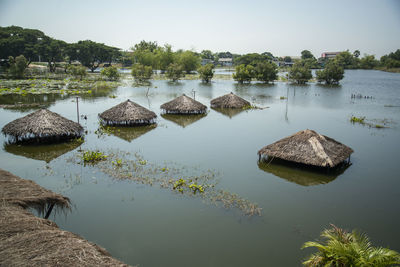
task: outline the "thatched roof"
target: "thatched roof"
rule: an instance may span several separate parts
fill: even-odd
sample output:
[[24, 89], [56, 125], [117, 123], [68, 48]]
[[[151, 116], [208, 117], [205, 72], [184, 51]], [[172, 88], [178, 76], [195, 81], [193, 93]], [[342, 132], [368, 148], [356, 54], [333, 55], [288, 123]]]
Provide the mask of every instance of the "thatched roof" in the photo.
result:
[[25, 157], [31, 159], [44, 161], [48, 163], [64, 154], [69, 152], [75, 149], [81, 145], [83, 141], [79, 140], [72, 140], [72, 141], [64, 143], [50, 144], [30, 145], [8, 144], [4, 144], [4, 150], [12, 154]]
[[250, 106], [250, 102], [249, 102], [242, 98], [236, 95], [231, 92], [231, 93], [218, 97], [212, 100], [211, 101], [211, 107], [214, 108], [227, 108], [242, 109], [243, 107]]
[[[109, 126], [106, 130], [106, 132], [111, 134], [126, 141], [130, 142], [136, 139], [150, 131], [156, 128], [158, 126], [155, 124], [151, 125], [149, 125], [133, 127], [113, 127]], [[104, 126], [102, 127], [106, 127], [108, 126]]]
[[102, 119], [103, 124], [107, 125], [122, 126], [128, 126], [143, 125], [155, 123], [155, 119], [157, 116], [155, 113], [143, 107], [138, 104], [133, 102], [128, 99], [128, 100], [113, 107], [105, 111], [98, 116]]
[[235, 108], [211, 108], [217, 112], [229, 117], [230, 118], [234, 117], [235, 116], [244, 111], [243, 109]]
[[36, 217], [24, 208], [29, 207], [36, 207], [45, 203], [65, 206], [69, 206], [69, 199], [54, 193], [41, 187], [32, 181], [24, 180], [12, 174], [0, 169], [0, 212], [1, 216], [0, 223], [0, 266], [128, 266], [115, 259], [104, 249], [86, 240], [75, 234], [59, 229], [55, 223], [48, 220]]
[[18, 205], [24, 208], [28, 208], [29, 207], [37, 209], [38, 211], [42, 211], [50, 204], [54, 204], [61, 208], [68, 208], [70, 207], [68, 198], [61, 195], [55, 193], [40, 186], [34, 182], [30, 180], [25, 180], [8, 172], [4, 170], [0, 169], [0, 202], [14, 205]]
[[180, 126], [184, 128], [189, 125], [207, 116], [205, 115], [207, 114], [191, 114], [187, 115], [171, 114], [162, 114], [161, 116], [165, 119], [171, 121]]
[[312, 130], [307, 129], [299, 132], [262, 148], [258, 153], [261, 156], [266, 156], [281, 159], [298, 163], [320, 167], [334, 167], [341, 163], [349, 157], [353, 151], [352, 149], [340, 143], [333, 139], [323, 135], [321, 135]]
[[38, 140], [36, 141], [55, 140], [66, 139], [80, 137], [83, 133], [83, 127], [79, 124], [63, 117], [56, 113], [45, 109], [41, 109], [13, 121], [5, 125], [2, 130], [3, 133], [11, 137], [10, 142], [21, 141], [31, 141]]
[[173, 100], [166, 103], [165, 103], [159, 107], [166, 112], [164, 113], [175, 114], [201, 114], [206, 113], [207, 107], [199, 102], [183, 94], [182, 96], [178, 97]]
[[297, 168], [288, 164], [280, 163], [279, 160], [274, 160], [271, 162], [259, 161], [258, 164], [259, 169], [272, 174], [283, 179], [296, 184], [304, 186], [311, 186], [323, 184], [326, 184], [336, 179], [339, 175], [343, 173], [345, 169], [342, 169], [338, 172], [334, 172], [324, 173], [321, 171]]

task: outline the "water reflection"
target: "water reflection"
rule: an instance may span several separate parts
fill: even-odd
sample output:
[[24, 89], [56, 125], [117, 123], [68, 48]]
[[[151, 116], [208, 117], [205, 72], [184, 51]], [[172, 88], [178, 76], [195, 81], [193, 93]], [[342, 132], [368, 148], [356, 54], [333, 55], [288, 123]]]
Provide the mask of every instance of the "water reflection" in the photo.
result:
[[156, 128], [158, 126], [155, 124], [151, 125], [133, 127], [105, 127], [101, 126], [101, 128], [97, 131], [102, 132], [106, 132], [113, 135], [126, 141], [131, 142], [135, 139], [136, 139], [150, 131]]
[[282, 160], [274, 159], [272, 162], [258, 161], [258, 168], [264, 171], [286, 180], [293, 183], [304, 186], [310, 186], [330, 183], [343, 173], [350, 165], [344, 165], [337, 169], [329, 171], [315, 168], [307, 168], [309, 169], [300, 168], [299, 164], [292, 163]]
[[180, 126], [184, 128], [193, 123], [205, 117], [207, 115], [205, 114], [187, 115], [166, 114], [165, 114], [161, 114], [161, 118], [162, 117], [167, 120], [171, 121]]
[[36, 160], [44, 161], [47, 163], [61, 156], [62, 155], [78, 148], [83, 142], [82, 140], [73, 140], [66, 143], [52, 144], [39, 144], [41, 145], [33, 144], [26, 145], [10, 144], [4, 144], [3, 149], [9, 153], [20, 156]]
[[217, 112], [229, 117], [229, 118], [233, 118], [231, 117], [235, 116], [244, 111], [243, 109], [221, 108], [210, 108], [216, 111]]

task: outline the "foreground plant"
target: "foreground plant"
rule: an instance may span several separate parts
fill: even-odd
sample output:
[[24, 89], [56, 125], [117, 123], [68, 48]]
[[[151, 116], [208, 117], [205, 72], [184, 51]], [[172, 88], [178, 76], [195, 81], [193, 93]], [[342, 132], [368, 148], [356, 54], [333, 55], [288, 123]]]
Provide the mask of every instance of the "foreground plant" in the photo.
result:
[[304, 243], [301, 249], [313, 247], [318, 248], [318, 251], [310, 256], [310, 257], [302, 263], [307, 266], [372, 266], [388, 266], [400, 264], [400, 254], [396, 251], [380, 247], [374, 247], [367, 236], [354, 231], [350, 233], [332, 224], [331, 223], [332, 228], [324, 230], [321, 235], [325, 240], [325, 242], [321, 242], [312, 241]]
[[90, 151], [84, 151], [82, 155], [82, 159], [84, 163], [94, 163], [107, 159], [107, 156], [101, 152], [97, 151], [92, 151], [88, 150]]

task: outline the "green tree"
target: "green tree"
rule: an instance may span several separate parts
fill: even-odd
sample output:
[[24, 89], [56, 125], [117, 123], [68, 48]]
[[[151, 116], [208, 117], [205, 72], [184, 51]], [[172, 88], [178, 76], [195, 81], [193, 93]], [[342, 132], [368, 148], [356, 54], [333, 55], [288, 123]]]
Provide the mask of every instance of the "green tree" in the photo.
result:
[[299, 61], [301, 62], [296, 62], [290, 69], [288, 74], [288, 78], [293, 81], [294, 81], [298, 84], [304, 84], [312, 78], [312, 74], [309, 66], [303, 62]]
[[344, 75], [344, 69], [336, 62], [331, 60], [325, 65], [325, 69], [323, 70], [316, 71], [316, 74], [318, 82], [324, 82], [327, 84], [338, 84], [341, 79], [343, 79]]
[[87, 71], [86, 67], [79, 65], [80, 66], [73, 65], [69, 65], [67, 69], [68, 74], [69, 73], [77, 79], [78, 77], [81, 80], [85, 77], [87, 76]]
[[365, 69], [372, 69], [376, 67], [379, 63], [375, 58], [375, 56], [373, 55], [364, 55], [364, 57], [360, 59], [360, 68]]
[[178, 54], [178, 63], [183, 66], [184, 71], [188, 74], [197, 69], [200, 64], [200, 57], [195, 54], [194, 52], [188, 50]]
[[236, 58], [235, 57], [234, 64], [237, 65], [235, 66], [244, 64], [245, 65], [252, 65], [254, 68], [258, 63], [270, 61], [271, 60], [270, 55], [266, 53], [264, 54], [253, 53], [249, 53]]
[[10, 66], [8, 70], [10, 76], [14, 78], [23, 78], [24, 76], [25, 69], [27, 68], [28, 64], [28, 62], [26, 58], [22, 55], [15, 57], [9, 56], [9, 64]]
[[288, 63], [292, 62], [292, 58], [289, 56], [285, 56], [283, 59], [283, 61]]
[[340, 53], [333, 59], [342, 67], [345, 69], [354, 69], [358, 68], [358, 65], [359, 59], [355, 57], [349, 51], [345, 51]]
[[353, 55], [356, 59], [357, 58], [360, 56], [360, 51], [359, 50], [355, 50], [353, 53]]
[[367, 236], [354, 231], [350, 233], [333, 225], [331, 229], [326, 229], [321, 233], [321, 237], [325, 239], [325, 242], [320, 242], [310, 241], [305, 243], [301, 248], [316, 248], [319, 250], [310, 256], [303, 263], [304, 265], [309, 266], [352, 266], [356, 267], [367, 266], [391, 266], [400, 264], [400, 254], [396, 251], [380, 247], [374, 247]]
[[115, 80], [119, 79], [120, 75], [119, 71], [118, 73], [118, 68], [114, 66], [110, 66], [110, 67], [103, 68], [101, 71], [101, 75], [106, 78], [111, 80]]
[[306, 59], [315, 59], [314, 55], [308, 50], [303, 50], [301, 53], [301, 59], [305, 60]]
[[175, 59], [175, 56], [172, 50], [172, 46], [167, 44], [163, 46], [165, 47], [159, 47], [161, 48], [157, 49], [156, 56], [156, 60], [158, 64], [158, 67], [161, 71], [163, 73], [165, 72], [170, 64], [174, 63]]
[[242, 64], [235, 67], [235, 72], [233, 75], [233, 79], [237, 81], [242, 84], [242, 83], [246, 82], [250, 83], [252, 79], [255, 75], [255, 68], [251, 65], [246, 65]]
[[277, 79], [277, 75], [278, 71], [277, 66], [275, 63], [269, 62], [262, 62], [257, 64], [255, 68], [255, 76], [256, 80], [265, 82], [266, 83], [272, 82]]
[[200, 54], [201, 58], [203, 59], [207, 59], [214, 60], [214, 56], [212, 52], [209, 50], [203, 50]]
[[111, 62], [116, 54], [112, 52], [115, 48], [114, 49], [101, 43], [97, 43], [90, 40], [86, 40], [84, 41], [80, 41], [76, 44], [77, 58], [83, 66], [89, 68], [92, 72], [99, 67], [102, 63], [107, 62]]
[[134, 78], [136, 81], [141, 83], [144, 82], [148, 82], [151, 78], [152, 74], [153, 74], [151, 66], [147, 66], [140, 64], [134, 64], [132, 67], [131, 74]]
[[167, 78], [172, 80], [173, 82], [177, 81], [183, 77], [184, 77], [183, 67], [179, 64], [177, 63], [173, 63], [169, 65], [167, 69], [166, 76]]
[[64, 61], [65, 53], [65, 48], [67, 47], [67, 43], [63, 41], [54, 39], [49, 37], [44, 37], [40, 43], [36, 45], [36, 51], [41, 55], [41, 59], [45, 61], [47, 61], [50, 73], [51, 72], [55, 72], [56, 68], [58, 62]]
[[384, 67], [389, 68], [400, 68], [400, 49], [397, 49], [395, 52], [391, 52], [390, 54], [382, 56], [380, 60], [381, 63]]
[[206, 64], [206, 65], [199, 67], [198, 70], [197, 70], [200, 75], [200, 77], [202, 80], [202, 81], [206, 83], [210, 82], [213, 77], [214, 73], [213, 68], [214, 70], [214, 65], [212, 64]]

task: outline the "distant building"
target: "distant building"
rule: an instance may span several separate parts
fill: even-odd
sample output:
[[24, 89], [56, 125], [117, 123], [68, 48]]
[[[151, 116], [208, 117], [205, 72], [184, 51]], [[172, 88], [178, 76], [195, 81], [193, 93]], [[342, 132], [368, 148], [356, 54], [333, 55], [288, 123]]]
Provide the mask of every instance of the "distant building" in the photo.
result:
[[321, 58], [328, 59], [334, 58], [339, 54], [342, 52], [325, 52], [321, 54]]
[[219, 58], [218, 63], [219, 65], [224, 66], [232, 66], [233, 64], [233, 62], [232, 58]]

